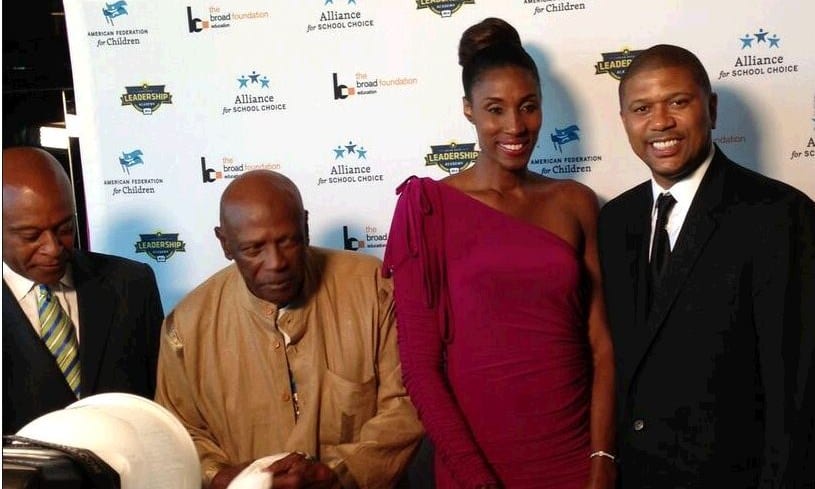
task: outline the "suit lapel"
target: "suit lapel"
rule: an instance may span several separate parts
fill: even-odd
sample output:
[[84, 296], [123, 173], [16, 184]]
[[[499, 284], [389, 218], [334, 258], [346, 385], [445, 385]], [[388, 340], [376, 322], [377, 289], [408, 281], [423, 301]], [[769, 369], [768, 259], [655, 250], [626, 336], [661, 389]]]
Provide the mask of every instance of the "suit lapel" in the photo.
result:
[[665, 323], [667, 317], [680, 291], [684, 286], [697, 261], [717, 226], [714, 212], [722, 200], [725, 169], [727, 160], [717, 148], [712, 162], [695, 195], [679, 234], [661, 284], [653, 298], [651, 314], [648, 316], [642, 342], [636, 354], [638, 358], [642, 358]]
[[92, 393], [95, 389], [102, 360], [112, 325], [115, 318], [115, 304], [114, 289], [107, 285], [103, 276], [97, 273], [90, 259], [80, 251], [75, 251], [72, 262], [73, 268], [73, 277], [76, 289], [80, 321], [80, 343], [81, 383], [83, 396]]

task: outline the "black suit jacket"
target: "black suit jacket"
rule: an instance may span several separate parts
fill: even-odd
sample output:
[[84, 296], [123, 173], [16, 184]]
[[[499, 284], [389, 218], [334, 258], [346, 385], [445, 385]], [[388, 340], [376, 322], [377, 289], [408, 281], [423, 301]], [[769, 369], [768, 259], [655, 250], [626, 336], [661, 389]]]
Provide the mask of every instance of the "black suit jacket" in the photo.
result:
[[694, 198], [671, 255], [663, 284], [654, 296], [651, 314], [647, 316], [645, 300], [652, 192], [648, 181], [613, 199], [602, 209], [599, 224], [599, 240], [609, 321], [614, 342], [618, 380], [620, 480], [622, 488], [730, 488], [781, 487], [781, 483], [802, 484], [800, 467], [792, 465], [808, 448], [803, 434], [807, 410], [814, 408], [803, 401], [813, 356], [815, 289], [815, 204], [798, 190], [735, 165], [718, 150]]
[[[149, 266], [133, 261], [108, 255], [81, 252], [76, 250], [71, 260], [79, 312], [81, 387], [83, 397], [102, 392], [127, 392], [150, 398], [154, 396], [159, 338], [163, 312], [154, 275]], [[45, 413], [63, 408], [76, 400], [52, 355], [35, 331], [5, 282], [3, 286], [3, 434], [13, 434], [27, 423]]]

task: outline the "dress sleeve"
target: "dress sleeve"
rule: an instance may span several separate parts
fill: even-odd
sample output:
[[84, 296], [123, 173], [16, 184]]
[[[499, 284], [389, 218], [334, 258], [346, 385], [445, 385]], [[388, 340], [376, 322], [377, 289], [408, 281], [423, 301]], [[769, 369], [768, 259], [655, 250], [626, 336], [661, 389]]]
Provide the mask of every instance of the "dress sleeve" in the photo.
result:
[[383, 272], [394, 279], [398, 343], [405, 385], [439, 457], [453, 478], [461, 483], [461, 487], [472, 488], [497, 481], [475, 441], [444, 374], [444, 346], [452, 337], [452, 320], [447, 291], [445, 268], [443, 210], [438, 192], [438, 184], [429, 180], [411, 177], [396, 190], [400, 195], [391, 225], [384, 261]]

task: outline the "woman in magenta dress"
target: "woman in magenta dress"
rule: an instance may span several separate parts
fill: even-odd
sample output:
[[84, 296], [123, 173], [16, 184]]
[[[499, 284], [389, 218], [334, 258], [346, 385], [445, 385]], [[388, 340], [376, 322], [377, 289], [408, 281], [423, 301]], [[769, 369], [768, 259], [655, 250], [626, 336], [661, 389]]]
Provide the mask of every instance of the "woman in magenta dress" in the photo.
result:
[[472, 168], [439, 181], [414, 177], [402, 184], [385, 255], [385, 269], [394, 277], [400, 351], [405, 383], [436, 450], [436, 480], [438, 488], [501, 488], [612, 489], [616, 473], [613, 457], [613, 353], [602, 300], [596, 241], [597, 199], [590, 189], [574, 181], [548, 179], [527, 169], [542, 123], [540, 82], [535, 63], [522, 47], [516, 30], [504, 21], [492, 18], [470, 27], [462, 36], [459, 53], [464, 88], [463, 113], [476, 127], [481, 152]]

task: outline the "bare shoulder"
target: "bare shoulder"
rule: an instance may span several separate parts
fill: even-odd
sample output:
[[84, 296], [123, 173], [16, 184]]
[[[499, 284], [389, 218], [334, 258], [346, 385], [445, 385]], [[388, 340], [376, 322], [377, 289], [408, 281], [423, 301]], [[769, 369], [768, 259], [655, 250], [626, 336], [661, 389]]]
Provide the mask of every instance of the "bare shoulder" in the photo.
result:
[[594, 191], [586, 185], [571, 179], [553, 179], [542, 177], [547, 179], [539, 183], [544, 197], [550, 199], [554, 199], [563, 204], [573, 208], [579, 213], [588, 212], [596, 213], [598, 208], [598, 200]]

